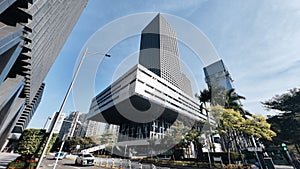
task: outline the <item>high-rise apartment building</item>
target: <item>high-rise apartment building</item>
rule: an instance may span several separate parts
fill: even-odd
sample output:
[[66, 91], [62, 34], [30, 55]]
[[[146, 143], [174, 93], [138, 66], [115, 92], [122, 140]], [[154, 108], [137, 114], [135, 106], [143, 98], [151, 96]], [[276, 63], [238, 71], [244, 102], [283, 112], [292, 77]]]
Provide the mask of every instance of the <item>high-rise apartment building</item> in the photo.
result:
[[12, 132], [16, 133], [20, 133], [25, 129], [33, 115], [41, 99], [45, 85], [43, 81], [63, 46], [67, 38], [77, 21], [88, 0], [2, 0], [0, 3], [0, 90], [0, 147], [4, 147], [8, 137]]
[[[44, 129], [46, 129], [46, 133], [50, 133], [53, 128], [53, 133], [54, 133], [58, 134], [60, 131], [62, 127], [62, 125], [64, 121], [65, 117], [65, 113], [61, 113], [59, 117], [57, 117], [59, 113], [60, 112], [54, 112], [52, 116], [53, 117], [48, 117], [48, 118], [44, 126]], [[53, 126], [54, 128], [55, 119], [57, 119], [56, 124], [54, 129]], [[47, 125], [48, 123], [48, 119], [50, 123], [49, 124], [50, 125]]]
[[64, 137], [84, 137], [86, 134], [86, 126], [85, 124], [86, 114], [79, 112], [71, 112], [64, 120], [62, 124], [61, 128], [59, 132], [59, 138], [61, 141]]
[[94, 121], [90, 120], [88, 120], [85, 122], [86, 128], [86, 132], [85, 137], [96, 136], [100, 136], [101, 132], [100, 134], [101, 131], [100, 129], [101, 125], [101, 122]]

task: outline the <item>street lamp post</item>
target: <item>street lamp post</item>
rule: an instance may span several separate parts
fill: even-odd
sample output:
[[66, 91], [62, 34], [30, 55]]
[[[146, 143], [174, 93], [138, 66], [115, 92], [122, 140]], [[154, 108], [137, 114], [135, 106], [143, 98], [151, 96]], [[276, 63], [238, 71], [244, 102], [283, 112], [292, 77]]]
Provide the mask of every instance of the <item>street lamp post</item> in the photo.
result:
[[[62, 113], [62, 111], [65, 105], [70, 93], [75, 81], [77, 76], [79, 72], [79, 70], [82, 64], [84, 59], [88, 53], [88, 48], [86, 48], [83, 55], [82, 56], [78, 65], [76, 69], [75, 73], [72, 78], [72, 80], [70, 84], [66, 94], [60, 108], [58, 112], [57, 118], [53, 119], [54, 120], [54, 124], [51, 129], [50, 132], [50, 133], [45, 146], [42, 153], [37, 165], [36, 168], [39, 169], [42, 161], [45, 155], [51, 140], [54, 132], [53, 128], [54, 129], [55, 129], [57, 125], [58, 117], [60, 117]], [[101, 54], [108, 57], [112, 56], [109, 54], [103, 54], [99, 52], [94, 53], [90, 54], [91, 55]]]
[[[82, 122], [78, 121], [79, 118], [79, 114], [78, 114], [75, 119], [75, 123], [72, 122], [74, 121], [68, 121], [64, 120], [65, 122], [69, 122], [72, 123], [73, 127], [71, 127], [71, 132], [69, 136], [69, 137], [73, 137], [74, 135], [77, 124], [77, 123], [82, 124], [80, 123]], [[59, 157], [62, 152], [63, 147], [65, 143], [65, 140], [68, 138], [64, 137], [67, 135], [64, 135], [63, 140], [61, 141], [63, 141], [61, 145], [58, 153], [58, 157]], [[60, 158], [56, 158], [55, 163], [53, 169], [55, 169], [57, 165], [58, 161], [58, 159]]]

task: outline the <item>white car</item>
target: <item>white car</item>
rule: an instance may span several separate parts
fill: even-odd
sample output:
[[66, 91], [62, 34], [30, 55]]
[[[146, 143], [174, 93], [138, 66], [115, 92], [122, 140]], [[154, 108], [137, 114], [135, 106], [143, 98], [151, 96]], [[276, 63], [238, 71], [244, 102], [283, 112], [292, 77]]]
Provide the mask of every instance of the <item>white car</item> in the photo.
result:
[[78, 156], [75, 161], [75, 165], [94, 165], [95, 157], [91, 154], [78, 154]]

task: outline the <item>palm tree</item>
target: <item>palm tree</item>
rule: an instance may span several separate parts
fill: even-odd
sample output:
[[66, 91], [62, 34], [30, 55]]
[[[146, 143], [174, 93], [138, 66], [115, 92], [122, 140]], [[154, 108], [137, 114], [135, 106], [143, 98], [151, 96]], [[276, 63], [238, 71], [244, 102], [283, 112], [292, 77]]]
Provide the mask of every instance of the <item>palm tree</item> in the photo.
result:
[[229, 109], [233, 109], [237, 111], [239, 111], [242, 106], [241, 102], [240, 104], [240, 99], [245, 99], [245, 97], [243, 96], [241, 96], [236, 93], [234, 88], [231, 89], [226, 92], [225, 108]]
[[198, 97], [200, 102], [204, 103], [205, 105], [208, 101], [209, 103], [211, 99], [211, 90], [209, 89], [210, 90], [205, 89], [201, 91], [200, 92], [200, 96]]
[[206, 108], [206, 103], [209, 103], [211, 100], [211, 90], [205, 89], [201, 91], [200, 89], [200, 95], [196, 94], [195, 93], [195, 97], [200, 101], [200, 109], [202, 113], [204, 108], [205, 110]]
[[239, 95], [236, 93], [234, 88], [231, 89], [226, 92], [226, 96], [225, 105], [224, 107], [228, 109], [234, 109], [236, 111], [240, 112], [243, 117], [245, 118], [245, 115], [251, 115], [249, 116], [253, 115], [247, 111], [243, 109], [243, 106], [240, 101], [241, 99], [245, 100], [246, 98], [243, 96]]

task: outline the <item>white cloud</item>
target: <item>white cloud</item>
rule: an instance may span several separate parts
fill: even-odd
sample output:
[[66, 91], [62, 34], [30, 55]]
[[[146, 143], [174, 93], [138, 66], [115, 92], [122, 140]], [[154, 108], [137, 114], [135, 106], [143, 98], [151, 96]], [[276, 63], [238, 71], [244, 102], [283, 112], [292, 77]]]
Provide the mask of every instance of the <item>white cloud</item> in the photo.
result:
[[[249, 100], [245, 100], [245, 107], [256, 112], [266, 112], [261, 106], [260, 102], [270, 98], [276, 94], [279, 94], [289, 89], [300, 85], [300, 79], [298, 78], [300, 71], [300, 50], [299, 46], [300, 42], [300, 14], [299, 16], [300, 6], [298, 1], [293, 1], [292, 4], [288, 3], [282, 3], [282, 1], [263, 2], [265, 3], [253, 1], [245, 4], [240, 1], [229, 1], [216, 5], [212, 15], [209, 14], [205, 15], [212, 18], [204, 20], [206, 24], [204, 28], [205, 31], [214, 43], [217, 48], [219, 55], [224, 61], [233, 77], [236, 89]], [[209, 31], [206, 27], [212, 28]]]
[[170, 1], [168, 0], [162, 0], [164, 1], [160, 1], [160, 3], [157, 3], [155, 7], [160, 10], [162, 11], [171, 12], [177, 12], [183, 10], [190, 10], [188, 11], [195, 9], [199, 7], [204, 3], [208, 1], [206, 0], [183, 0], [185, 1], [179, 0], [173, 0], [170, 4]]

